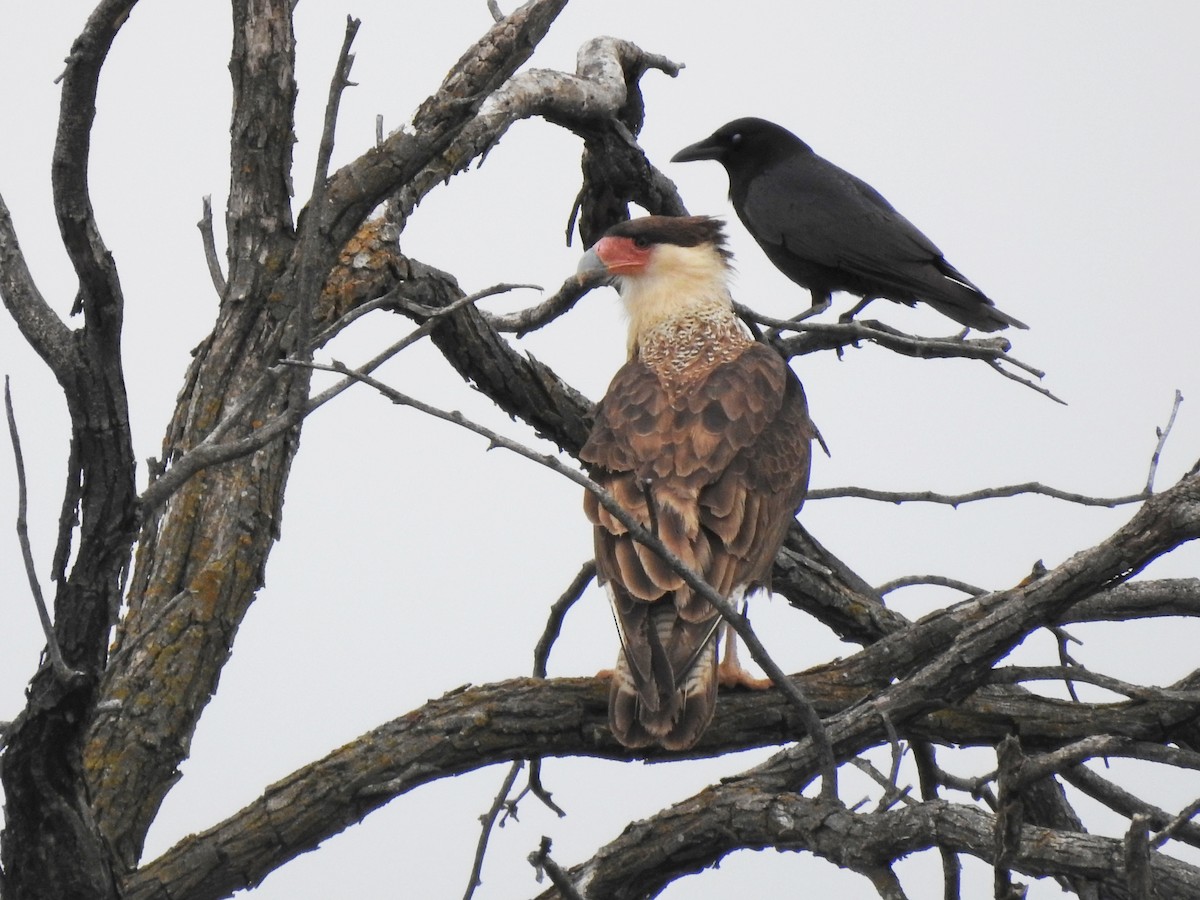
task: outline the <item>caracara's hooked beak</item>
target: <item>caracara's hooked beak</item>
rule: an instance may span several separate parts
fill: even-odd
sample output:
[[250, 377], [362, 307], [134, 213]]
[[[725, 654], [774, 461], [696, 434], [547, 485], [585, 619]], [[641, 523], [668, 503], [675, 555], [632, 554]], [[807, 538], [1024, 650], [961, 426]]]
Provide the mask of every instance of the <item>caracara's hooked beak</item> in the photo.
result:
[[612, 284], [615, 288], [621, 275], [637, 275], [646, 270], [653, 249], [646, 245], [639, 246], [637, 241], [612, 234], [607, 234], [592, 246], [592, 250], [585, 253], [574, 273], [581, 284]]
[[577, 278], [581, 284], [596, 284], [605, 283], [617, 286], [619, 276], [639, 275], [645, 271], [650, 261], [653, 249], [649, 244], [623, 236], [604, 235], [582, 258], [577, 269]]
[[576, 279], [580, 285], [588, 284], [597, 285], [612, 283], [612, 277], [608, 267], [601, 258], [597, 250], [598, 243], [588, 250], [579, 261], [576, 273]]

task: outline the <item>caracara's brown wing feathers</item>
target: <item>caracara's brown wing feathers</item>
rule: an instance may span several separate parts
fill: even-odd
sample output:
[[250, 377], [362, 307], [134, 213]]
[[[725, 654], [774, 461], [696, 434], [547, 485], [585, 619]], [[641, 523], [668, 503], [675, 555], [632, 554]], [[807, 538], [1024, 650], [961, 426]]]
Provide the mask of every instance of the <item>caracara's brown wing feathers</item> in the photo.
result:
[[[801, 386], [779, 355], [764, 344], [747, 344], [739, 356], [713, 367], [673, 374], [666, 381], [638, 358], [628, 362], [617, 374], [598, 409], [594, 429], [580, 456], [624, 509], [657, 534], [669, 548], [727, 598], [769, 580], [770, 566], [807, 487], [810, 439], [814, 435]], [[614, 732], [627, 747], [657, 742], [669, 749], [685, 749], [695, 742], [711, 718], [715, 702], [716, 630], [720, 617], [654, 554], [632, 540], [623, 526], [588, 493], [584, 507], [595, 528], [596, 561], [601, 579], [609, 584], [623, 649], [614, 678], [609, 715]]]

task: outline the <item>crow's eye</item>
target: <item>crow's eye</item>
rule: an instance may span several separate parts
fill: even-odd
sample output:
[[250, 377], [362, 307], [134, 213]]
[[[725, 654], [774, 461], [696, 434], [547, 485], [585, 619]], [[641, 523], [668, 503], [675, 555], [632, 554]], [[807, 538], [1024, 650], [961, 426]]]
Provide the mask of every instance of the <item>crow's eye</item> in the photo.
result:
[[741, 132], [736, 132], [730, 136], [729, 140], [730, 144], [735, 145], [739, 144], [743, 140], [743, 136]]

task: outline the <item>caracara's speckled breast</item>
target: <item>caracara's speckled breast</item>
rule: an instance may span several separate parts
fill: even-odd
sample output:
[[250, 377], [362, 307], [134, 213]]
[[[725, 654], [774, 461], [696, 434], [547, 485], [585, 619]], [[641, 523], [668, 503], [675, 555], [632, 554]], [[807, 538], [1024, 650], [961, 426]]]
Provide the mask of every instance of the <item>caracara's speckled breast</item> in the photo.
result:
[[691, 311], [664, 321], [639, 335], [635, 348], [635, 355], [658, 375], [668, 393], [672, 397], [684, 392], [704, 378], [717, 366], [737, 358], [753, 341], [735, 315], [725, 307]]

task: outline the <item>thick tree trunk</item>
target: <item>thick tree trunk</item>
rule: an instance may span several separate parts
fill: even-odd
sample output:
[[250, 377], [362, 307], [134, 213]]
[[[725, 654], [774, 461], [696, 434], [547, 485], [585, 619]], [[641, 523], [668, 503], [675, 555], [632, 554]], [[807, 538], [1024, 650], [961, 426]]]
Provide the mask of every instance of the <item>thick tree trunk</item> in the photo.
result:
[[[243, 617], [262, 581], [266, 558], [277, 535], [285, 486], [298, 434], [292, 432], [250, 456], [199, 472], [145, 522], [128, 593], [129, 610], [121, 626], [111, 662], [101, 686], [99, 712], [91, 724], [85, 756], [95, 819], [125, 870], [136, 865], [146, 832], [188, 752], [195, 724], [213, 693]], [[164, 442], [162, 465], [170, 465], [201, 441], [239, 404], [247, 404], [230, 436], [235, 439], [284, 414], [296, 383], [306, 391], [307, 372], [295, 368], [270, 376], [266, 368], [295, 348], [283, 345], [298, 307], [286, 275], [295, 244], [290, 205], [294, 49], [290, 4], [285, 0], [234, 3], [234, 41], [231, 64], [235, 102], [231, 132], [231, 184], [227, 218], [229, 277], [217, 324], [191, 365]]]

